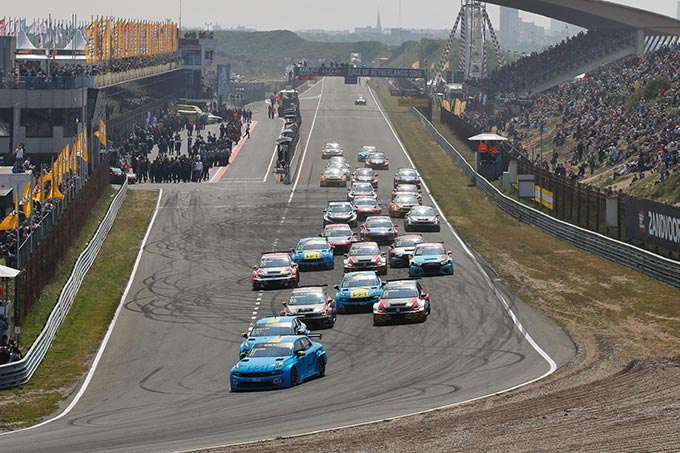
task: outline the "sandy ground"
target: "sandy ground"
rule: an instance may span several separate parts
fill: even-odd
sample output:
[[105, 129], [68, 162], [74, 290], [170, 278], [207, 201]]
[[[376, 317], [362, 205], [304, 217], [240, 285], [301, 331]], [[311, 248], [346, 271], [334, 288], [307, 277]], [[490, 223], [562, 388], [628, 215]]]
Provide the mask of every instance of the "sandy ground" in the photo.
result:
[[593, 332], [579, 328], [569, 329], [578, 347], [577, 357], [549, 379], [508, 394], [459, 407], [351, 429], [336, 430], [309, 436], [283, 439], [240, 446], [205, 450], [210, 453], [228, 451], [268, 453], [284, 451], [363, 452], [403, 452], [410, 451], [444, 452], [457, 451], [516, 452], [560, 451], [653, 452], [680, 451], [680, 357], [635, 359], [625, 362], [612, 359], [605, 342]]

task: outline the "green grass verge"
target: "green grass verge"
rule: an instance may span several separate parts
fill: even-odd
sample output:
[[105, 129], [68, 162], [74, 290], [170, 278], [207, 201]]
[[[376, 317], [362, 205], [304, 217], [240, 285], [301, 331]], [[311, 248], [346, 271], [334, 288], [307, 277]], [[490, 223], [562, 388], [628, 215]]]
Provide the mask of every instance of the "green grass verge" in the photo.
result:
[[101, 221], [104, 217], [117, 191], [114, 187], [108, 187], [94, 207], [86, 224], [63, 260], [58, 263], [55, 276], [42, 292], [39, 301], [33, 308], [22, 326], [21, 343], [21, 349], [25, 354], [42, 330], [59, 297], [61, 291], [69, 277], [77, 259], [97, 229]]
[[[466, 242], [490, 264], [516, 295], [558, 321], [575, 337], [581, 329], [587, 329], [607, 344], [606, 350], [615, 352], [621, 357], [675, 355], [680, 348], [680, 290], [647, 277], [637, 272], [571, 246], [507, 215], [477, 189], [437, 143], [407, 107], [397, 107], [397, 98], [388, 96], [385, 81], [379, 83], [378, 94], [399, 135], [448, 219]], [[462, 148], [467, 146], [442, 129], [455, 146]], [[459, 272], [475, 272], [475, 269], [459, 269]]]
[[[60, 328], [54, 343], [37, 372], [29, 383], [21, 387], [0, 392], [0, 429], [12, 429], [29, 425], [55, 412], [61, 403], [75, 387], [78, 381], [85, 373], [107, 330], [128, 280], [142, 240], [153, 212], [157, 197], [157, 192], [130, 190], [113, 226], [98, 256], [83, 282], [68, 316]], [[67, 277], [60, 275], [54, 283], [53, 294], [59, 294], [59, 280], [62, 286]], [[82, 246], [92, 236], [85, 236], [85, 230], [77, 242]], [[82, 249], [75, 246], [70, 254], [78, 255]], [[71, 268], [64, 266], [66, 272]]]

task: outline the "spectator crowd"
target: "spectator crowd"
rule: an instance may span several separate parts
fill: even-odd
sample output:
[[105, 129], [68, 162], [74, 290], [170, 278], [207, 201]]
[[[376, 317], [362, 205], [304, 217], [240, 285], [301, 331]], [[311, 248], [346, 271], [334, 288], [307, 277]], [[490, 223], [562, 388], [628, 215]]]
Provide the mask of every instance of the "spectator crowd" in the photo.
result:
[[550, 80], [554, 76], [574, 68], [582, 66], [592, 60], [605, 56], [622, 48], [632, 46], [634, 41], [633, 33], [628, 32], [612, 31], [590, 31], [582, 32], [540, 52], [533, 52], [505, 65], [491, 73], [489, 77], [475, 82], [476, 86], [492, 96], [500, 93], [519, 93], [538, 83]]
[[87, 77], [110, 73], [115, 73], [176, 62], [181, 60], [176, 54], [163, 54], [163, 55], [131, 57], [113, 60], [108, 64], [101, 63], [92, 65], [80, 64], [70, 64], [54, 62], [50, 62], [49, 75], [45, 64], [41, 65], [41, 62], [29, 61], [17, 62], [17, 65], [6, 74], [0, 73], [0, 88], [9, 88], [14, 83], [21, 81], [52, 82], [82, 76]]
[[644, 55], [634, 55], [602, 67], [573, 82], [565, 83], [551, 90], [530, 96], [519, 106], [507, 100], [504, 108], [497, 108], [493, 114], [473, 109], [465, 112], [464, 119], [483, 130], [494, 130], [508, 136], [521, 151], [528, 140], [535, 142], [542, 129], [545, 139], [546, 156], [536, 156], [545, 168], [574, 180], [596, 172], [598, 168], [611, 168], [614, 180], [628, 174], [634, 174], [631, 184], [652, 174], [656, 177], [655, 182], [662, 182], [674, 171], [680, 169], [678, 150], [680, 142], [680, 78], [677, 74], [680, 67], [680, 47], [664, 47]]
[[[112, 165], [123, 167], [137, 175], [138, 182], [167, 183], [208, 181], [210, 169], [216, 166], [225, 166], [229, 164], [232, 150], [243, 136], [249, 136], [249, 125], [252, 118], [252, 112], [245, 109], [222, 108], [218, 112], [223, 119], [219, 127], [219, 134], [208, 131], [204, 136], [206, 121], [200, 118], [191, 121], [189, 117], [167, 111], [161, 112], [160, 119], [143, 126], [137, 125], [129, 136], [118, 140], [119, 160]], [[155, 158], [150, 157], [151, 152], [157, 148], [158, 152]], [[182, 130], [186, 130], [186, 139], [182, 140]]]

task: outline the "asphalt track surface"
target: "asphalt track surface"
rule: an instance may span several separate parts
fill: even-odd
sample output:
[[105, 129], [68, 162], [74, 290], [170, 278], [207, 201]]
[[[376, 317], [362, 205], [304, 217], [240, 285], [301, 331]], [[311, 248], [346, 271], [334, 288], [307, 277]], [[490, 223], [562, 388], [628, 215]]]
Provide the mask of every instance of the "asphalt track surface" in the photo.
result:
[[[261, 251], [292, 248], [300, 237], [315, 236], [322, 230], [321, 212], [328, 201], [345, 199], [345, 188], [319, 188], [319, 176], [325, 163], [319, 156], [324, 141], [340, 141], [352, 163], [361, 144], [373, 144], [388, 152], [391, 170], [380, 172], [379, 199], [387, 209], [393, 172], [410, 164], [366, 85], [344, 85], [341, 79], [323, 79], [301, 96], [304, 122], [297, 154], [299, 182], [294, 193], [292, 185], [276, 184], [270, 166], [275, 140], [283, 121], [267, 119], [263, 103], [253, 107], [259, 126], [217, 183], [165, 185], [158, 212], [132, 285], [92, 380], [79, 401], [65, 416], [37, 427], [0, 436], [0, 451], [22, 452], [175, 451], [258, 440], [388, 418], [473, 399], [526, 383], [551, 371], [549, 361], [537, 351], [513, 319], [513, 315], [558, 367], [573, 356], [573, 346], [567, 336], [550, 320], [516, 300], [475, 262], [446, 226], [441, 233], [423, 233], [429, 239], [445, 242], [454, 255], [455, 276], [424, 278], [422, 283], [431, 296], [432, 314], [425, 323], [374, 327], [370, 313], [339, 315], [335, 328], [324, 330], [323, 342], [328, 354], [327, 376], [285, 390], [242, 393], [229, 393], [228, 371], [237, 359], [238, 346], [253, 318], [277, 314], [288, 290], [251, 291], [250, 273]], [[338, 284], [342, 273], [341, 256], [337, 256], [335, 271], [302, 272], [301, 284]], [[405, 269], [389, 269], [388, 280], [408, 275]], [[357, 94], [366, 95], [368, 106], [353, 106]], [[497, 295], [502, 294], [513, 314], [511, 315]], [[432, 204], [425, 193], [424, 204]]]

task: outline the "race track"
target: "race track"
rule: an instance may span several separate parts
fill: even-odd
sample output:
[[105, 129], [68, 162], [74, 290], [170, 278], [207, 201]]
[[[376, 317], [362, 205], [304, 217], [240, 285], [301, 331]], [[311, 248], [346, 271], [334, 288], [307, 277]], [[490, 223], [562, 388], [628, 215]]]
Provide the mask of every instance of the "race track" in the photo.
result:
[[[535, 341], [558, 367], [574, 355], [571, 342], [554, 323], [510, 296], [500, 287], [497, 293], [482, 270], [444, 224], [441, 233], [423, 233], [428, 239], [444, 241], [454, 255], [456, 276], [422, 279], [432, 298], [432, 314], [425, 323], [374, 328], [370, 313], [340, 315], [334, 328], [322, 332], [329, 359], [326, 376], [287, 390], [229, 394], [228, 370], [235, 362], [242, 335], [254, 318], [278, 313], [287, 290], [251, 291], [250, 272], [261, 251], [292, 248], [300, 237], [316, 236], [322, 229], [321, 212], [329, 200], [345, 200], [345, 188], [319, 188], [319, 174], [326, 163], [319, 158], [323, 142], [339, 140], [353, 164], [361, 144], [375, 144], [390, 155], [390, 171], [380, 171], [379, 199], [388, 209], [392, 177], [398, 167], [411, 165], [366, 85], [344, 85], [341, 79], [325, 79], [301, 95], [304, 124], [296, 158], [300, 167], [295, 187], [276, 183], [270, 169], [274, 141], [283, 122], [267, 119], [263, 103], [256, 105], [257, 128], [218, 183], [164, 185], [160, 208], [134, 280], [107, 347], [83, 397], [66, 416], [36, 428], [0, 436], [0, 451], [20, 452], [174, 451], [256, 440], [393, 417], [480, 397], [520, 385], [546, 374], [551, 365], [528, 340], [497, 295], [502, 294], [513, 313]], [[338, 284], [342, 273], [341, 256], [337, 256], [335, 271], [302, 272], [301, 284]], [[388, 269], [387, 279], [408, 275], [405, 269]], [[368, 106], [353, 106], [354, 97], [361, 93], [368, 99]], [[423, 204], [432, 204], [425, 193]]]

